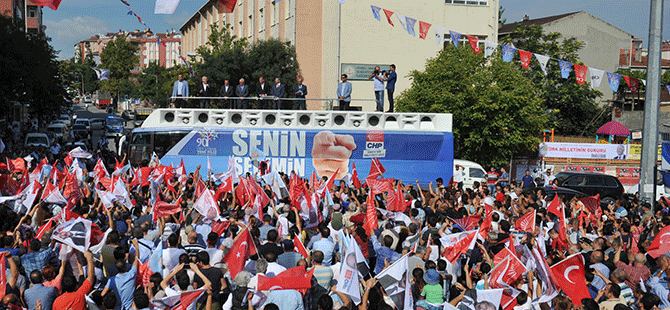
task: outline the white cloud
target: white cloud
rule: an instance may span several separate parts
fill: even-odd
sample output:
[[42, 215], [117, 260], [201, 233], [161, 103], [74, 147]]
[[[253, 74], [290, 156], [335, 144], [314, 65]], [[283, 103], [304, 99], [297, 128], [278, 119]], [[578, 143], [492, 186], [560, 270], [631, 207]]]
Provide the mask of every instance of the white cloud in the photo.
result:
[[61, 51], [59, 56], [61, 59], [65, 58], [69, 58], [73, 56], [73, 45], [82, 40], [87, 39], [97, 34], [109, 32], [109, 28], [105, 21], [88, 16], [76, 16], [71, 18], [65, 18], [58, 21], [45, 19], [44, 23], [47, 27], [46, 34], [51, 37], [55, 49]]

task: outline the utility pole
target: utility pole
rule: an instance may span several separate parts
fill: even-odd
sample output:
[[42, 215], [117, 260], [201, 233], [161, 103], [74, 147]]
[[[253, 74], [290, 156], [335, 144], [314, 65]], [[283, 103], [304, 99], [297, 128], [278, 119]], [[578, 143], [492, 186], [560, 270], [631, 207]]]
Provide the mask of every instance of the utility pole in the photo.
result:
[[663, 16], [663, 0], [651, 0], [650, 13], [649, 36], [649, 51], [648, 58], [646, 91], [644, 111], [644, 122], [639, 186], [641, 197], [644, 201], [651, 202], [655, 200], [656, 194], [657, 153], [658, 147], [658, 115], [660, 107], [661, 59], [662, 32]]

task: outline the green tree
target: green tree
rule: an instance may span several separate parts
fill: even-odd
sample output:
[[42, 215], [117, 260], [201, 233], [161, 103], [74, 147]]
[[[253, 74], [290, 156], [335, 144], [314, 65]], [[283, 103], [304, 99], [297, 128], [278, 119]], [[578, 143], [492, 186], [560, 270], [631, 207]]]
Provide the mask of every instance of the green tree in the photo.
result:
[[154, 104], [164, 101], [167, 93], [161, 92], [161, 84], [165, 83], [164, 79], [168, 77], [163, 75], [166, 69], [162, 67], [156, 62], [152, 60], [147, 67], [143, 69], [142, 74], [137, 76], [139, 88], [140, 98], [144, 99], [148, 99]]
[[465, 48], [457, 49], [450, 45], [444, 50], [440, 51], [436, 58], [428, 59], [424, 71], [411, 71], [409, 77], [412, 81], [411, 87], [403, 92], [397, 100], [398, 112], [409, 112], [453, 113], [453, 131], [455, 139], [455, 156], [479, 162], [486, 165], [502, 165], [508, 163], [511, 155], [536, 149], [539, 142], [539, 136], [547, 121], [545, 114], [541, 107], [541, 101], [533, 91], [534, 85], [514, 64], [502, 62], [499, 52], [491, 58], [486, 58]]
[[256, 79], [262, 76], [272, 84], [275, 78], [280, 78], [287, 91], [287, 95], [292, 94], [290, 90], [294, 89], [299, 71], [299, 65], [297, 61], [295, 47], [289, 43], [273, 39], [265, 41], [257, 41], [248, 48], [246, 63], [246, 67], [250, 69], [253, 79], [251, 84], [256, 83]]
[[[531, 61], [531, 70], [523, 70], [524, 76], [530, 78], [534, 85], [534, 92], [542, 101], [542, 106], [547, 112], [549, 119], [548, 127], [556, 129], [559, 134], [566, 135], [593, 135], [597, 129], [609, 119], [609, 108], [597, 106], [596, 99], [603, 94], [599, 91], [594, 89], [588, 84], [578, 85], [573, 71], [568, 79], [562, 79], [559, 66], [557, 61], [552, 60], [548, 62], [546, 76], [542, 71], [538, 61]], [[559, 59], [573, 63], [581, 64], [577, 53], [584, 44], [574, 38], [568, 38], [561, 40], [561, 34], [556, 32], [544, 33], [540, 25], [531, 25], [517, 27], [511, 34], [500, 41], [504, 44], [513, 43], [515, 48], [549, 56], [554, 59]], [[519, 62], [515, 61], [516, 66], [521, 67]], [[516, 60], [520, 59], [517, 54]]]
[[110, 74], [109, 80], [101, 81], [100, 86], [102, 90], [110, 91], [112, 95], [118, 98], [133, 94], [132, 86], [128, 81], [132, 70], [139, 61], [137, 54], [139, 48], [122, 37], [116, 39], [108, 42], [100, 56], [102, 67], [109, 70]]

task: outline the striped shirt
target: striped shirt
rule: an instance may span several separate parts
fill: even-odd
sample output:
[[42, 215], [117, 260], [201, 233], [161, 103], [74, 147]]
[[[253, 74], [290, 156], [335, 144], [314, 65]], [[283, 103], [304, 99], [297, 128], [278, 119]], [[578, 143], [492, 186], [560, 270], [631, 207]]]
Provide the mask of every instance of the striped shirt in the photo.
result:
[[323, 266], [324, 265], [317, 265], [315, 266], [314, 267], [314, 271], [313, 275], [314, 277], [317, 281], [320, 286], [327, 290], [330, 290], [331, 284], [333, 277], [333, 272], [331, 268]]
[[195, 256], [198, 252], [206, 250], [206, 248], [202, 245], [197, 243], [193, 244], [189, 244], [191, 243], [188, 244], [184, 246], [184, 250], [188, 253], [189, 257], [195, 257]]

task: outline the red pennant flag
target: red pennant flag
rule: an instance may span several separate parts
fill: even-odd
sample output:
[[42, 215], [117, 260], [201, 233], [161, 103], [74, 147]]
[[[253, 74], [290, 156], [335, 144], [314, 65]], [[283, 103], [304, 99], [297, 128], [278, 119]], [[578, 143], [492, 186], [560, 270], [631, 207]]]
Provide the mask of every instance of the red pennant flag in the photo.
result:
[[479, 38], [477, 37], [466, 35], [467, 38], [473, 51], [477, 53], [481, 53], [481, 49], [478, 44]]
[[294, 244], [294, 251], [302, 255], [307, 259], [309, 255], [308, 254], [306, 249], [304, 245], [300, 239], [299, 236], [295, 235], [294, 236], [293, 240]]
[[516, 221], [515, 225], [515, 229], [520, 232], [534, 232], [535, 228], [536, 209], [531, 212], [529, 212], [522, 216]]
[[384, 179], [368, 178], [367, 177], [366, 182], [371, 191], [372, 195], [376, 195], [382, 193], [390, 192], [394, 191], [393, 184], [393, 179]]
[[304, 293], [307, 289], [311, 288], [311, 279], [313, 275], [314, 269], [313, 269], [306, 273], [304, 266], [298, 266], [286, 270], [278, 274], [271, 278], [263, 275], [258, 276], [258, 291], [279, 290], [286, 290], [291, 289], [300, 291]]
[[457, 242], [452, 246], [446, 246], [442, 254], [442, 255], [453, 264], [462, 254], [466, 253], [470, 245], [476, 237], [477, 231], [471, 233], [466, 237], [462, 239]]
[[218, 202], [221, 197], [222, 197], [224, 193], [233, 191], [233, 177], [232, 175], [222, 181], [222, 183], [217, 190], [215, 194], [214, 199]]
[[585, 270], [583, 258], [581, 254], [575, 254], [554, 265], [550, 268], [553, 280], [568, 296], [572, 301], [574, 305], [580, 305], [583, 298], [591, 298], [585, 282]]
[[654, 239], [647, 252], [652, 257], [656, 258], [666, 253], [670, 252], [670, 226], [666, 226], [656, 235]]
[[[224, 12], [225, 13], [233, 13], [234, 10], [236, 6], [237, 0], [219, 0], [220, 6], [219, 5], [219, 10]], [[221, 7], [222, 5], [223, 7], [223, 8]]]
[[369, 194], [367, 198], [367, 208], [365, 220], [363, 227], [368, 235], [371, 235], [374, 229], [378, 229], [378, 225], [376, 209], [376, 204], [374, 200], [375, 199], [373, 194]]
[[389, 24], [392, 26], [394, 26], [394, 24], [391, 19], [391, 17], [394, 13], [391, 11], [384, 9], [383, 10]]
[[563, 217], [564, 213], [563, 207], [559, 199], [558, 195], [555, 195], [552, 201], [547, 208], [547, 211], [552, 213], [558, 217], [561, 218]]
[[373, 158], [371, 164], [368, 178], [376, 178], [383, 175], [382, 174], [386, 171], [377, 158]]
[[479, 222], [481, 219], [481, 215], [477, 214], [472, 215], [464, 218], [458, 219], [447, 218], [456, 224], [462, 229], [465, 231], [473, 230]]
[[425, 40], [426, 37], [429, 30], [432, 24], [421, 21], [419, 21], [419, 36], [420, 38]]
[[489, 281], [489, 287], [494, 289], [499, 288], [506, 288], [506, 285], [512, 285], [521, 278], [523, 273], [526, 269], [525, 267], [517, 257], [506, 248], [504, 248], [501, 252], [497, 253], [501, 255], [499, 263], [494, 263], [495, 267], [491, 271], [491, 275]]
[[226, 220], [222, 220], [224, 221], [213, 221], [211, 224], [212, 228], [212, 232], [214, 232], [221, 236], [223, 235], [230, 225], [230, 221]]
[[585, 79], [587, 74], [588, 68], [589, 67], [577, 64], [574, 64], [574, 68], [577, 81], [577, 83], [582, 85], [585, 83]]
[[596, 213], [598, 208], [600, 208], [600, 204], [599, 193], [594, 196], [585, 197], [578, 200], [584, 204], [584, 205], [588, 211], [588, 212], [592, 214]]
[[358, 189], [360, 189], [361, 185], [358, 175], [356, 167], [355, 162], [351, 162], [353, 163], [352, 175], [351, 173], [352, 178], [352, 182], [354, 186]]
[[639, 80], [635, 78], [632, 78], [628, 76], [623, 76], [632, 94], [636, 94], [638, 93], [639, 85]]
[[522, 65], [523, 68], [528, 69], [532, 58], [533, 53], [527, 51], [521, 50], [519, 50], [520, 57], [520, 61]]
[[5, 255], [4, 253], [0, 253], [0, 270], [2, 270], [2, 272], [0, 272], [0, 296], [6, 296], [7, 279], [5, 270], [6, 266], [6, 262]]
[[245, 262], [249, 257], [257, 253], [257, 250], [252, 238], [248, 229], [245, 229], [237, 239], [222, 261], [228, 264], [229, 270], [232, 278], [234, 278], [239, 272], [243, 270]]
[[485, 205], [486, 215], [481, 225], [480, 224], [479, 232], [481, 236], [485, 239], [486, 239], [488, 235], [492, 228], [492, 224], [493, 206], [486, 204]]
[[164, 216], [168, 216], [182, 211], [181, 205], [182, 201], [181, 195], [174, 204], [170, 204], [166, 202], [162, 201], [156, 201], [152, 210], [153, 216], [153, 222], [157, 222], [158, 218], [160, 218]]
[[32, 3], [37, 6], [46, 6], [54, 10], [57, 10], [61, 2], [61, 0], [31, 0]]

